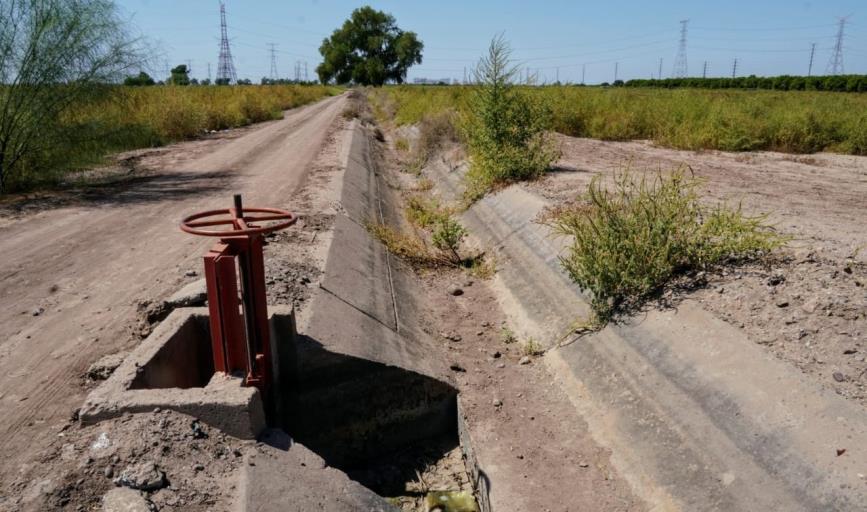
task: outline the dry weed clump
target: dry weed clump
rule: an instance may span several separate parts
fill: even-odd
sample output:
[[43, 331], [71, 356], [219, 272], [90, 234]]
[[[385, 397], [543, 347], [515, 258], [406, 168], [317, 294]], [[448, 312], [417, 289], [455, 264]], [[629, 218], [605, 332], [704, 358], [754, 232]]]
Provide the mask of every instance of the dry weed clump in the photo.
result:
[[747, 216], [740, 209], [721, 204], [711, 207], [702, 204], [697, 192], [698, 180], [678, 170], [670, 174], [640, 175], [627, 171], [615, 176], [611, 187], [605, 187], [598, 176], [593, 179], [581, 201], [556, 213], [549, 222], [558, 233], [572, 238], [571, 248], [561, 259], [563, 266], [578, 285], [592, 294], [591, 305], [601, 321], [608, 320], [619, 308], [637, 305], [676, 276], [687, 271], [763, 257], [786, 242], [786, 238], [776, 233], [766, 222], [766, 216]]

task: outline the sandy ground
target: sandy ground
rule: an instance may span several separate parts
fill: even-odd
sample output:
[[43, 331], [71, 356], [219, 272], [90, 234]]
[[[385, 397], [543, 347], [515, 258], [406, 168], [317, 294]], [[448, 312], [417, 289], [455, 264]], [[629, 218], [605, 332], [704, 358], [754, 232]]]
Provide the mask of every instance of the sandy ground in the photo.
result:
[[[320, 154], [333, 144], [335, 123], [342, 123], [343, 96], [287, 112], [285, 119], [161, 149], [134, 152], [121, 157], [122, 166], [131, 169], [129, 177], [83, 190], [26, 198], [0, 204], [0, 283], [0, 449], [6, 458], [0, 466], [0, 497], [40, 465], [40, 452], [54, 443], [85, 396], [83, 373], [100, 356], [131, 348], [137, 341], [138, 303], [163, 299], [200, 273], [200, 257], [212, 241], [180, 233], [176, 225], [184, 215], [203, 210], [230, 206], [232, 193], [242, 192], [246, 206], [259, 205], [290, 209], [304, 214], [314, 193], [301, 190], [311, 176], [311, 181], [324, 180], [336, 164], [336, 155]], [[273, 238], [267, 252], [293, 255], [267, 270], [273, 285], [271, 299], [279, 302], [304, 301], [304, 287], [316, 282], [315, 255], [281, 245], [312, 239], [331, 222], [327, 215], [302, 219], [294, 233]]]
[[867, 406], [867, 229], [867, 158], [832, 154], [796, 155], [766, 152], [742, 153], [680, 151], [656, 147], [649, 142], [611, 142], [558, 136], [563, 154], [554, 171], [526, 187], [555, 202], [571, 200], [584, 191], [594, 175], [611, 176], [616, 170], [655, 171], [687, 166], [703, 181], [702, 194], [710, 201], [740, 202], [746, 212], [767, 214], [778, 230], [794, 238], [786, 249], [781, 251], [774, 261], [688, 277], [679, 284], [686, 288], [665, 293], [664, 304], [689, 294], [701, 301], [704, 307], [739, 328], [778, 357], [794, 365], [825, 388]]

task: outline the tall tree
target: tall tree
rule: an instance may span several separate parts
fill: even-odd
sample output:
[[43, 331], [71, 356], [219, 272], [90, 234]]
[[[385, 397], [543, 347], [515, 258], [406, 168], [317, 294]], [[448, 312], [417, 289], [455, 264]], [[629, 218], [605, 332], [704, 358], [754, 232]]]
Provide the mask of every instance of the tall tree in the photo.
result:
[[140, 69], [144, 62], [144, 55], [138, 40], [129, 37], [126, 26], [118, 15], [114, 2], [107, 0], [0, 0], [0, 193], [7, 191], [27, 160], [30, 164], [29, 172], [39, 172], [33, 158], [52, 144], [61, 128], [63, 116], [72, 105], [100, 95], [100, 84], [118, 83], [133, 70]]
[[182, 64], [175, 67], [170, 70], [171, 74], [167, 82], [172, 85], [186, 86], [191, 84], [190, 83], [189, 71], [186, 65]]
[[379, 86], [389, 81], [403, 83], [406, 79], [407, 71], [412, 65], [422, 63], [423, 44], [414, 32], [404, 31], [397, 26], [395, 18], [391, 15], [367, 6], [354, 10], [350, 18], [328, 38], [324, 40], [319, 50], [323, 57], [323, 63], [316, 68], [321, 83], [334, 81], [340, 84], [352, 83]]

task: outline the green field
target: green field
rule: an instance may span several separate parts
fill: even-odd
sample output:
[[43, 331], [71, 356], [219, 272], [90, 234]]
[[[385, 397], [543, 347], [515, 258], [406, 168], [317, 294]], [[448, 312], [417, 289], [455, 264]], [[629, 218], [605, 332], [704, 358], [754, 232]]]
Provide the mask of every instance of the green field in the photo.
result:
[[[675, 89], [650, 89], [551, 86], [526, 88], [531, 94], [538, 95], [551, 107], [551, 128], [566, 135], [612, 140], [648, 139], [667, 147], [692, 150], [711, 149], [734, 151], [769, 150], [796, 153], [810, 153], [822, 151], [861, 155], [867, 154], [867, 94], [857, 93]], [[452, 108], [460, 112], [465, 110], [471, 86], [396, 86], [386, 88], [388, 100], [375, 102], [380, 110], [389, 110], [398, 124], [416, 123], [426, 115]]]
[[49, 126], [44, 127], [41, 143], [21, 160], [7, 178], [8, 191], [25, 190], [36, 187], [50, 186], [62, 181], [69, 172], [87, 168], [102, 162], [107, 155], [120, 151], [138, 148], [158, 146], [198, 136], [212, 130], [220, 130], [280, 118], [283, 110], [310, 103], [336, 92], [337, 88], [320, 86], [272, 85], [268, 86], [171, 86], [137, 87], [115, 86], [106, 87], [96, 100], [74, 106]]

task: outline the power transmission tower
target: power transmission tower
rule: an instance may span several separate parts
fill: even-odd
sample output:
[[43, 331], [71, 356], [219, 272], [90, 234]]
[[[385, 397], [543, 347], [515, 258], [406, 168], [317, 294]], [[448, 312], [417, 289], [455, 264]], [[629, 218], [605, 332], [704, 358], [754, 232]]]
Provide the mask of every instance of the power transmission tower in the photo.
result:
[[663, 58], [661, 58], [660, 57], [659, 62], [658, 79], [661, 80], [663, 79], [662, 74], [663, 62]]
[[277, 80], [278, 78], [277, 64], [276, 51], [276, 45], [273, 43], [269, 43], [270, 63], [270, 71], [269, 76], [271, 80]]
[[614, 75], [614, 82], [616, 82], [618, 78], [618, 72], [619, 62], [615, 62]]
[[812, 43], [811, 48], [809, 63], [808, 70], [808, 77], [811, 76], [814, 59], [815, 51], [816, 47], [816, 43]]
[[187, 64], [187, 68], [188, 76], [191, 76], [192, 74], [192, 61], [189, 59], [188, 58], [186, 62]]
[[733, 62], [732, 75], [733, 80], [736, 76], [737, 68], [738, 64], [738, 60], [736, 57]]
[[237, 76], [230, 49], [227, 31], [225, 5], [221, 0], [220, 4], [221, 26], [221, 43], [218, 64], [217, 77], [217, 81], [228, 83], [237, 82]]
[[688, 73], [687, 56], [686, 52], [687, 44], [687, 27], [689, 20], [680, 20], [681, 28], [681, 32], [678, 52], [676, 57], [672, 74], [674, 78], [683, 78], [687, 77]]
[[707, 78], [707, 61], [704, 61], [703, 67], [702, 78], [705, 79]]
[[209, 83], [211, 80], [211, 64], [209, 61], [207, 64], [208, 73], [207, 71], [207, 76]]
[[308, 80], [308, 72], [307, 61], [304, 61], [304, 81], [307, 82]]
[[834, 49], [827, 68], [827, 73], [830, 75], [838, 75], [844, 73], [843, 56], [843, 42], [845, 25], [849, 16], [839, 18], [839, 25]]

